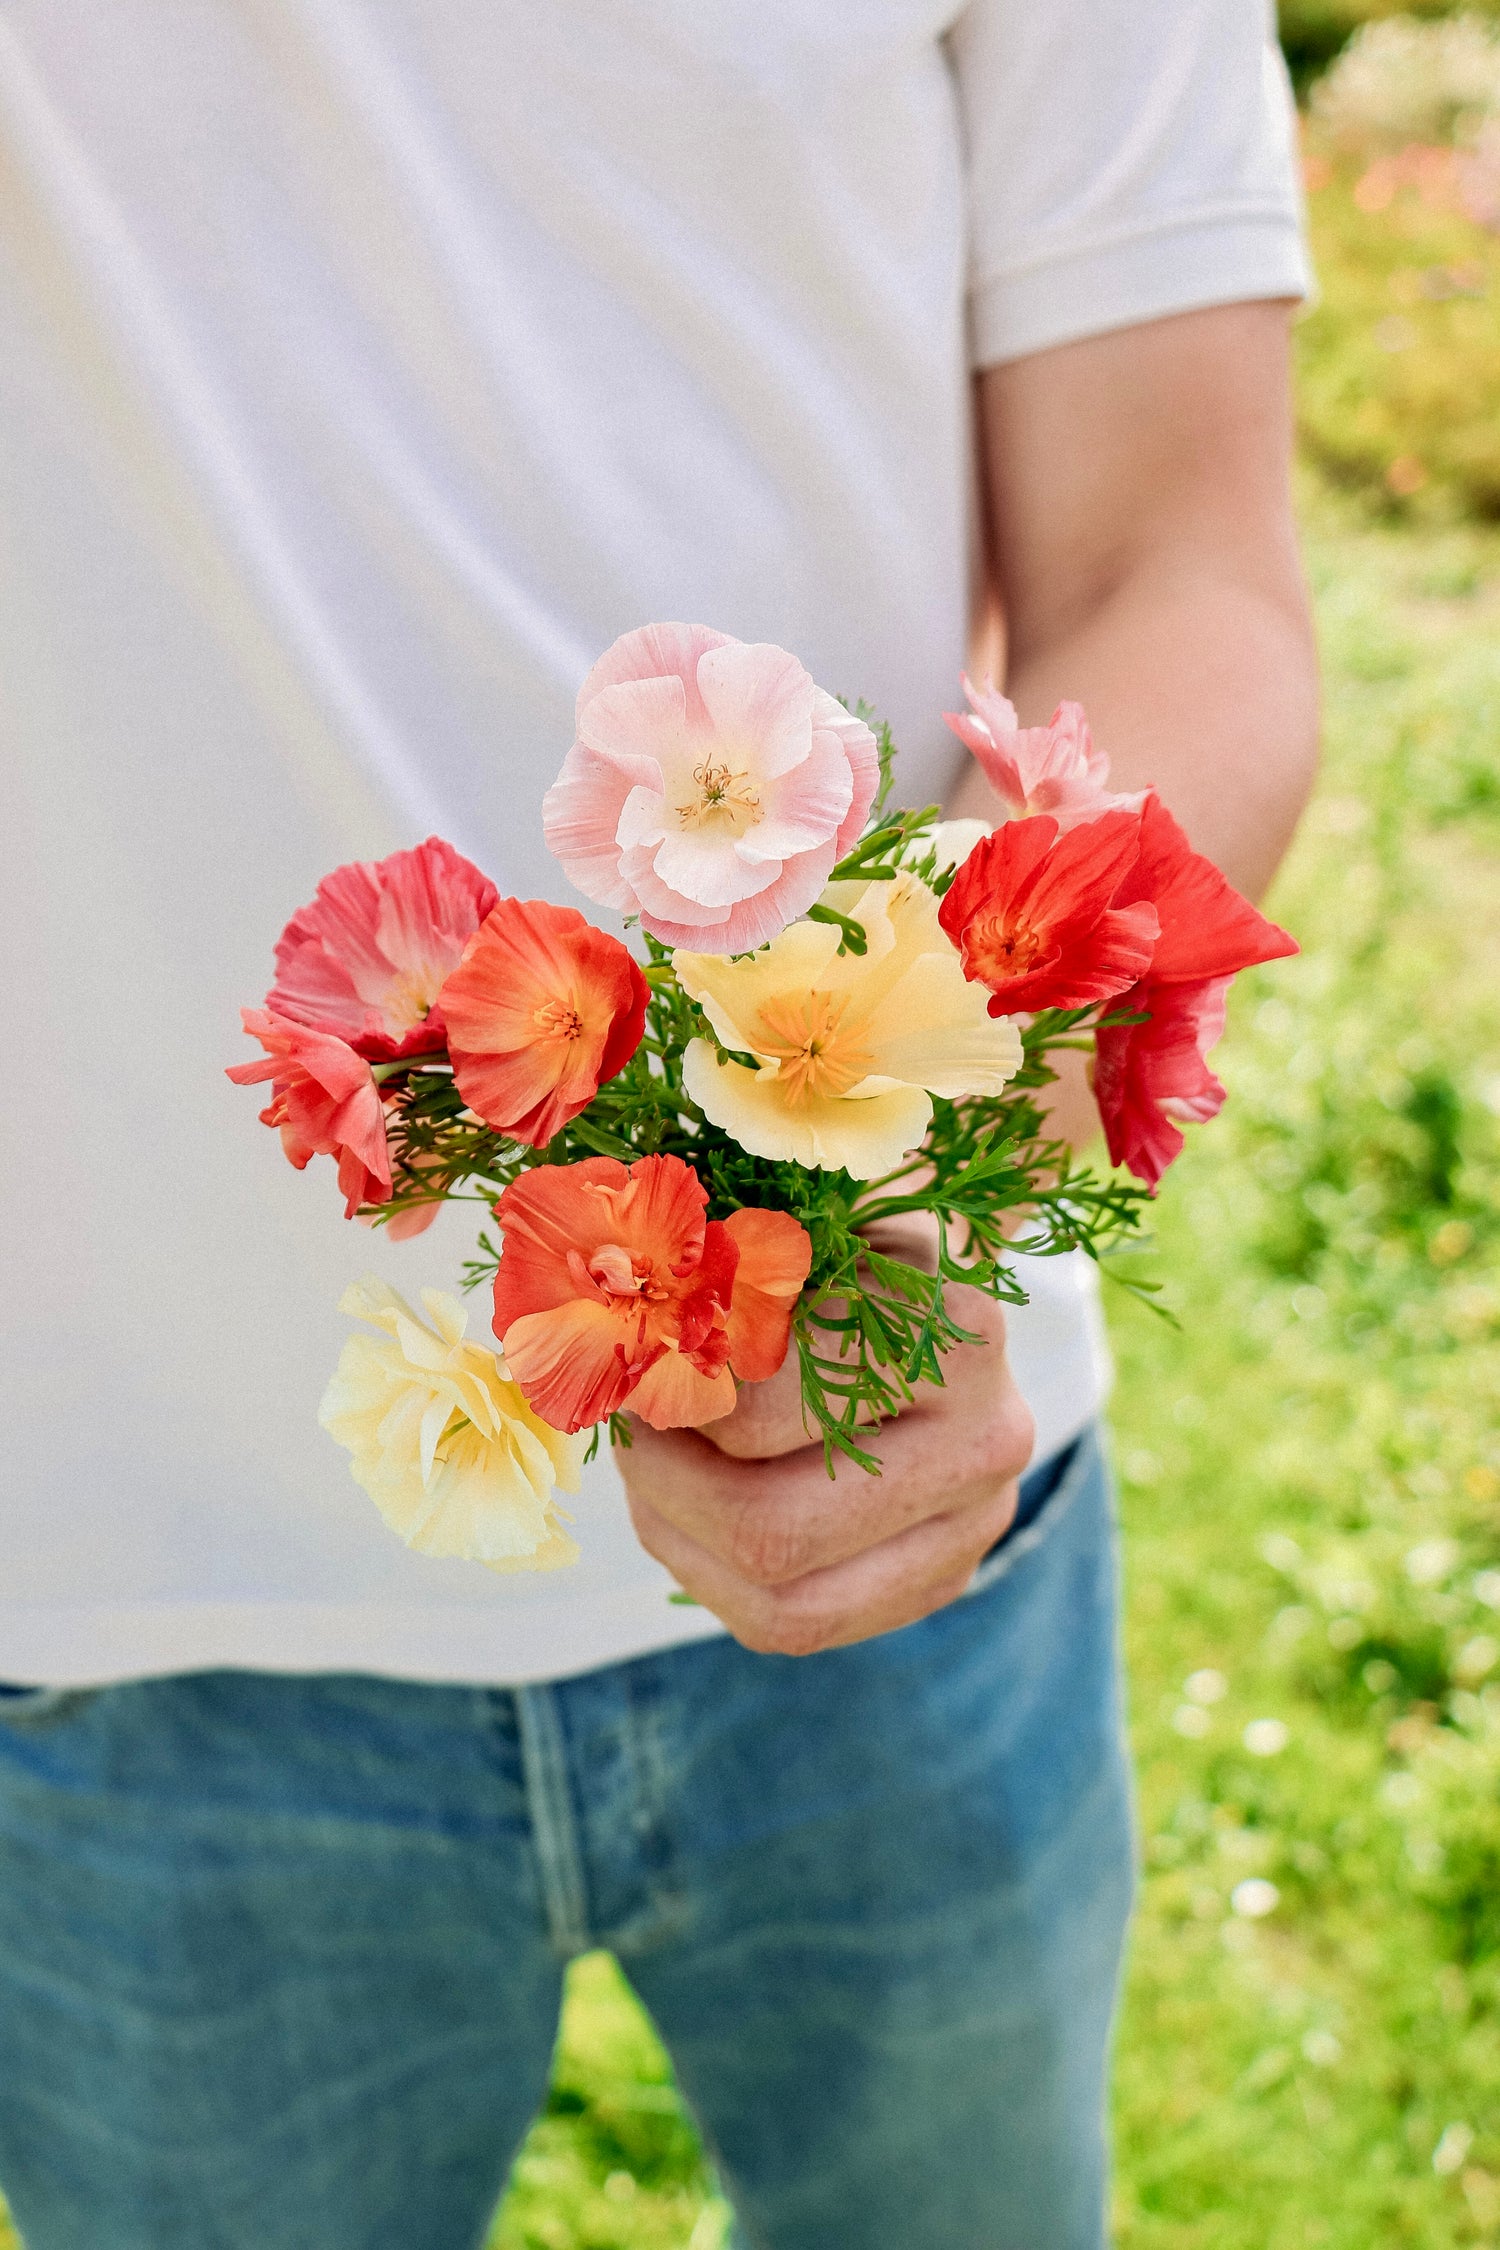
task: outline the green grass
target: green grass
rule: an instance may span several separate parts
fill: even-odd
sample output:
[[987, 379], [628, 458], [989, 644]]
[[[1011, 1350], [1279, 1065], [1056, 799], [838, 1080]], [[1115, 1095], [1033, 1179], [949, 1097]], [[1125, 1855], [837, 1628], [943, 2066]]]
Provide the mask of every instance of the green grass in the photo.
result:
[[[1422, 535], [1353, 528], [1324, 501], [1311, 510], [1310, 545], [1328, 669], [1329, 725], [1325, 781], [1275, 898], [1307, 948], [1301, 960], [1242, 982], [1224, 1056], [1231, 1106], [1194, 1144], [1162, 1197], [1159, 1244], [1182, 1329], [1167, 1332], [1124, 1305], [1115, 1316], [1129, 1585], [1128, 1644], [1147, 1871], [1120, 2050], [1118, 2240], [1133, 2250], [1276, 2250], [1500, 2242], [1500, 1687], [1500, 1491], [1500, 990], [1500, 540], [1475, 532]], [[1229, 1894], [1247, 1876], [1270, 1880], [1281, 1899], [1263, 1920], [1236, 1915]], [[1279, 1755], [1252, 1756], [1242, 1730], [1263, 1717], [1288, 1729]], [[1183, 1684], [1202, 1671], [1220, 1674], [1221, 1700], [1195, 1703]]]

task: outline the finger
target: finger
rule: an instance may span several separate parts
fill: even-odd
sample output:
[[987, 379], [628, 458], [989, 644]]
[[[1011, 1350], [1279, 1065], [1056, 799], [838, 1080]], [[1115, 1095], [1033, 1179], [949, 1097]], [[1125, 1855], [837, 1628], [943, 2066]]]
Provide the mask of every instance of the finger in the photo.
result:
[[[791, 1350], [780, 1371], [765, 1382], [741, 1385], [733, 1412], [703, 1426], [702, 1434], [720, 1451], [738, 1459], [775, 1459], [821, 1439], [816, 1421], [803, 1401], [800, 1361]], [[946, 1294], [950, 1313], [962, 1325], [972, 1325], [981, 1336], [1003, 1342], [1003, 1317], [993, 1301], [967, 1286], [949, 1284]], [[926, 1258], [926, 1244], [905, 1239], [885, 1245], [921, 1265]], [[860, 1412], [859, 1423], [873, 1428], [882, 1419], [872, 1408]], [[824, 1340], [826, 1350], [837, 1351], [837, 1334], [828, 1330]]]
[[718, 1452], [739, 1459], [773, 1459], [808, 1446], [816, 1437], [818, 1427], [803, 1403], [800, 1366], [795, 1351], [791, 1351], [780, 1370], [765, 1382], [741, 1384], [733, 1412], [704, 1427], [701, 1433]]
[[975, 1505], [924, 1522], [855, 1558], [774, 1588], [750, 1584], [641, 1500], [632, 1501], [632, 1514], [643, 1545], [746, 1646], [757, 1652], [802, 1655], [849, 1644], [913, 1623], [956, 1598], [967, 1587], [980, 1560], [1005, 1532], [1015, 1513], [1016, 1489], [1013, 1485]]
[[693, 1432], [647, 1432], [620, 1460], [626, 1488], [741, 1577], [769, 1587], [835, 1565], [901, 1534], [922, 1521], [989, 1497], [1019, 1476], [1031, 1454], [1032, 1418], [1001, 1359], [986, 1368], [986, 1383], [933, 1394], [942, 1405], [917, 1409], [872, 1434], [868, 1450], [880, 1461], [882, 1474], [873, 1477], [857, 1464], [840, 1458], [830, 1479], [821, 1446], [767, 1462], [731, 1460]]

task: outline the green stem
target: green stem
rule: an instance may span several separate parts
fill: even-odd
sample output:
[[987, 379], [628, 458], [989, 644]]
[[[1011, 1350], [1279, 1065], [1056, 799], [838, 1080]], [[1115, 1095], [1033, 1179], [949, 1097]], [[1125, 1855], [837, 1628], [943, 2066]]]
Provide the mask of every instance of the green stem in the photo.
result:
[[372, 1077], [376, 1084], [383, 1084], [394, 1076], [415, 1070], [452, 1069], [449, 1059], [445, 1051], [434, 1051], [429, 1053], [407, 1056], [385, 1063], [371, 1066]]

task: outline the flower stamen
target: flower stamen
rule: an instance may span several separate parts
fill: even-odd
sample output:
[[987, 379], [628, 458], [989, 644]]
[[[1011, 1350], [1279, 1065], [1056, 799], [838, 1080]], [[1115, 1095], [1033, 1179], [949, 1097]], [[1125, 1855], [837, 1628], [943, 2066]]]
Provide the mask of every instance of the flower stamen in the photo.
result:
[[977, 937], [984, 948], [986, 961], [996, 963], [996, 975], [1020, 976], [1029, 973], [1048, 948], [1043, 935], [1025, 922], [1009, 925], [996, 919], [984, 923]]
[[[654, 1260], [631, 1253], [617, 1243], [605, 1243], [597, 1248], [584, 1269], [588, 1279], [612, 1301], [613, 1309], [622, 1310], [637, 1304], [665, 1302], [671, 1292], [656, 1279]], [[569, 1252], [570, 1269], [577, 1252]]]
[[552, 997], [536, 1010], [534, 1020], [538, 1032], [545, 1037], [574, 1042], [583, 1035], [584, 1026], [577, 1009], [565, 1001]]
[[762, 818], [759, 792], [751, 786], [749, 769], [735, 772], [726, 764], [708, 760], [693, 768], [692, 781], [699, 795], [675, 808], [683, 829], [692, 830], [711, 824], [737, 838]]
[[755, 1051], [778, 1064], [777, 1078], [789, 1102], [798, 1105], [809, 1099], [836, 1099], [872, 1072], [873, 1058], [851, 1035], [840, 1030], [850, 996], [815, 991], [803, 996], [783, 995], [761, 1005]]

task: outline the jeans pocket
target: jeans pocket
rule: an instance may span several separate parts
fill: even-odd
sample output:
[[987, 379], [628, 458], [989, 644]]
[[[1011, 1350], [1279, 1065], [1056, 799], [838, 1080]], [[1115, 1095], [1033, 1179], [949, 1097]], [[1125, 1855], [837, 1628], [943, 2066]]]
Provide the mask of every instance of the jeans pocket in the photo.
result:
[[1038, 1507], [1021, 1528], [1009, 1531], [983, 1559], [961, 1600], [983, 1592], [1044, 1543], [1094, 1476], [1103, 1470], [1101, 1434], [1097, 1425], [1089, 1425], [1069, 1449], [1064, 1467]]

